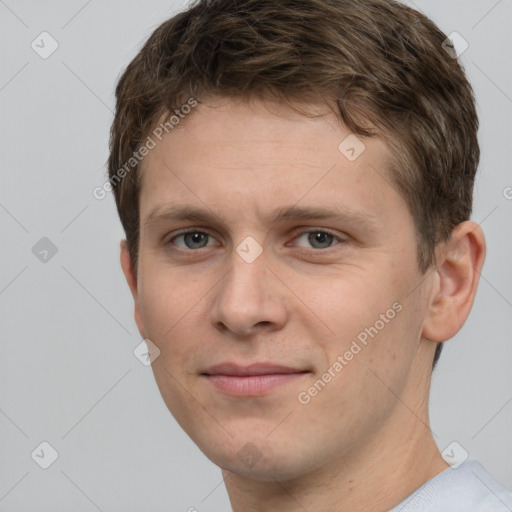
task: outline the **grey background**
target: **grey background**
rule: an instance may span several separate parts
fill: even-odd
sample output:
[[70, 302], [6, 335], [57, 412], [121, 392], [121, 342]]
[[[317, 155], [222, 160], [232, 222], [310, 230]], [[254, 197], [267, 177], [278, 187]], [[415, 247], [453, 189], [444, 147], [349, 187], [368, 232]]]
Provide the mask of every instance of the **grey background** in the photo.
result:
[[[135, 1], [30, 1], [0, 0], [0, 35], [2, 54], [0, 70], [1, 155], [0, 222], [2, 245], [0, 271], [1, 356], [0, 363], [0, 511], [185, 511], [194, 506], [199, 512], [230, 510], [220, 470], [207, 460], [176, 424], [160, 397], [151, 370], [140, 363], [131, 352], [141, 341], [132, 316], [132, 300], [118, 264], [118, 243], [123, 235], [111, 195], [101, 201], [94, 198], [91, 191], [105, 182], [108, 133], [114, 107], [113, 92], [119, 74], [156, 26], [182, 7], [185, 3], [159, 0]], [[512, 373], [509, 366], [512, 360], [512, 280], [510, 275], [512, 202], [504, 193], [512, 184], [509, 153], [512, 133], [512, 0], [482, 0], [474, 1], [418, 0], [409, 3], [429, 15], [447, 34], [457, 30], [470, 44], [461, 58], [476, 92], [481, 123], [482, 159], [475, 192], [474, 220], [481, 223], [487, 238], [488, 254], [474, 308], [462, 331], [447, 344], [434, 377], [431, 404], [431, 424], [441, 451], [455, 440], [504, 484], [512, 489]], [[49, 442], [60, 454], [54, 464], [44, 471], [30, 456], [43, 440]], [[30, 46], [42, 31], [48, 31], [60, 46], [48, 59], [42, 59]], [[44, 263], [33, 254], [32, 247], [45, 236], [55, 244], [58, 252]]]

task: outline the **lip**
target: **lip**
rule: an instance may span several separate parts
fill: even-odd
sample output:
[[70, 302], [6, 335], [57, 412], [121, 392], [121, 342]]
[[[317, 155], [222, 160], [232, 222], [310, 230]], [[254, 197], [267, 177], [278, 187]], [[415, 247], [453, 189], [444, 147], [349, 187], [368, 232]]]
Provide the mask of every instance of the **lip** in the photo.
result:
[[232, 396], [247, 397], [262, 396], [268, 394], [279, 387], [283, 386], [302, 377], [310, 372], [307, 370], [266, 363], [256, 363], [246, 366], [230, 363], [223, 363], [211, 367], [201, 374], [211, 384], [219, 391]]
[[210, 375], [244, 376], [264, 375], [275, 374], [281, 374], [302, 373], [308, 370], [306, 370], [285, 366], [262, 362], [263, 363], [255, 363], [246, 366], [235, 364], [237, 363], [226, 362], [211, 367], [204, 371], [203, 374]]

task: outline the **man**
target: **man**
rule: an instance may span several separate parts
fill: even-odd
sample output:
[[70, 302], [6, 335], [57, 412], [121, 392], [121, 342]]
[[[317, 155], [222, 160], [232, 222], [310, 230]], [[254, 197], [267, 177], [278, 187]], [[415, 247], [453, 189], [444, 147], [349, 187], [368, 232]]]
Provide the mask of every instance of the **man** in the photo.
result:
[[475, 461], [451, 469], [440, 455], [429, 426], [428, 401], [431, 374], [443, 343], [459, 332], [471, 309], [485, 255], [485, 241], [480, 227], [470, 219], [473, 182], [479, 158], [478, 123], [471, 87], [444, 34], [426, 17], [398, 2], [383, 0], [282, 0], [217, 0], [197, 3], [158, 27], [121, 77], [116, 90], [117, 106], [111, 135], [110, 180], [127, 239], [121, 243], [121, 264], [135, 302], [135, 321], [150, 350], [153, 370], [164, 401], [181, 426], [210, 460], [221, 467], [234, 512], [269, 511], [512, 511], [512, 496]]

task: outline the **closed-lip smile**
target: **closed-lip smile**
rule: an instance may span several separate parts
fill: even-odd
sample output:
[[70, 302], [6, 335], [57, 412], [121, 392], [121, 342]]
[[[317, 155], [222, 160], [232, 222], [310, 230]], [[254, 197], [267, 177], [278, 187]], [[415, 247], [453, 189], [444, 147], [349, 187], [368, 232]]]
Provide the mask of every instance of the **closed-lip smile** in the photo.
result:
[[311, 372], [309, 370], [280, 365], [269, 363], [255, 363], [248, 365], [240, 365], [235, 363], [227, 362], [215, 365], [202, 372], [201, 376], [205, 377], [218, 391], [228, 395], [244, 397], [252, 397], [265, 395], [278, 388]]

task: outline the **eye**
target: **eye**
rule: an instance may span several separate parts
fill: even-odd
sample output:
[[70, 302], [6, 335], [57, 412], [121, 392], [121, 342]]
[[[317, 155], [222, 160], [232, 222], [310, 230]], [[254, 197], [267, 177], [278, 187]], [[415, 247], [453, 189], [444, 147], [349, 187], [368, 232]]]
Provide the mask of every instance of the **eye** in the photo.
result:
[[209, 242], [214, 240], [212, 236], [207, 233], [199, 231], [187, 231], [189, 232], [184, 232], [171, 238], [167, 243], [171, 243], [177, 246], [179, 249], [186, 250], [200, 249], [213, 244], [209, 244]]
[[298, 236], [295, 240], [296, 241], [305, 239], [308, 244], [315, 249], [327, 249], [333, 246], [333, 241], [337, 240], [337, 241], [341, 242], [345, 241], [342, 238], [327, 231], [315, 229], [304, 232]]
[[[328, 249], [337, 243], [346, 241], [341, 237], [325, 230], [314, 229], [300, 233], [294, 240], [294, 245], [298, 245], [308, 249]], [[180, 250], [184, 251], [191, 250], [196, 250], [215, 245], [215, 238], [206, 232], [195, 230], [190, 231], [183, 232], [170, 238], [166, 244], [170, 244], [175, 246]], [[303, 246], [304, 242], [310, 246]], [[299, 241], [303, 241], [302, 243], [296, 243]]]

